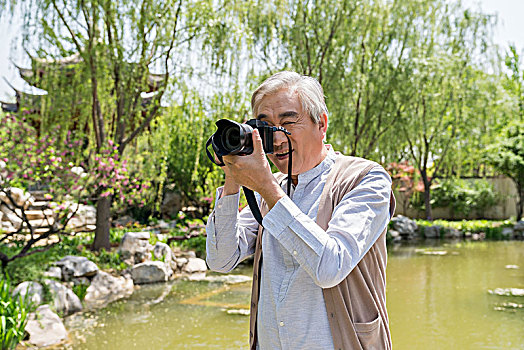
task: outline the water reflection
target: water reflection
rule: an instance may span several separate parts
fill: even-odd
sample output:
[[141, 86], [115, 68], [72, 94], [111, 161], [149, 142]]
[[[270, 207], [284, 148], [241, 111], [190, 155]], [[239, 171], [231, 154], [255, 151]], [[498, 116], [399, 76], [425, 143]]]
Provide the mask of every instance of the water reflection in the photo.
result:
[[[490, 290], [514, 288], [524, 289], [524, 242], [434, 242], [430, 245], [393, 245], [389, 247], [387, 303], [389, 312], [394, 348], [402, 349], [524, 349], [524, 296], [489, 294]], [[87, 313], [69, 318], [65, 325], [71, 332], [73, 343], [69, 348], [78, 349], [247, 349], [249, 317], [236, 314], [228, 314], [226, 310], [246, 310], [249, 304], [250, 282], [233, 285], [226, 285], [218, 279], [214, 282], [199, 282], [177, 281], [166, 284], [144, 285], [125, 302], [118, 302], [93, 314]], [[251, 274], [249, 266], [237, 272], [246, 275]]]

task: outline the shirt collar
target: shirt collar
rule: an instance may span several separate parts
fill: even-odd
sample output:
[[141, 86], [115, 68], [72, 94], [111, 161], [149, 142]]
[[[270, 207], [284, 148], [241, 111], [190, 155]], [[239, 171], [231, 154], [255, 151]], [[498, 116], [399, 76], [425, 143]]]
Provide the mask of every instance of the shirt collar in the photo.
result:
[[307, 183], [331, 168], [333, 165], [337, 156], [337, 152], [335, 152], [330, 144], [326, 144], [325, 146], [328, 150], [326, 157], [315, 167], [305, 172], [298, 175], [298, 183]]

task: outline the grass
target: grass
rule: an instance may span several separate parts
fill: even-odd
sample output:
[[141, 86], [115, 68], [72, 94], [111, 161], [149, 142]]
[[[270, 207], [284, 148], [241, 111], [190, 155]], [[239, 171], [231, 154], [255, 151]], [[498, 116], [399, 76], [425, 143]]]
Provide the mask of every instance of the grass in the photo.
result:
[[2, 350], [11, 349], [15, 349], [16, 345], [23, 339], [25, 327], [27, 323], [29, 313], [33, 311], [33, 307], [29, 300], [29, 294], [26, 294], [25, 299], [19, 296], [15, 297], [12, 296], [12, 290], [10, 278], [7, 276], [0, 276], [0, 345]]

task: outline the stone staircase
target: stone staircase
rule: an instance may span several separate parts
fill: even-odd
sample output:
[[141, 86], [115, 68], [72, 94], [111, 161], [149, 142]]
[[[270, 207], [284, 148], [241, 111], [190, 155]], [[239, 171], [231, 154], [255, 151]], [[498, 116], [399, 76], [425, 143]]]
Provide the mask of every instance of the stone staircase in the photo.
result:
[[[30, 193], [33, 198], [32, 203], [24, 212], [35, 234], [42, 234], [49, 231], [49, 226], [54, 224], [55, 220], [53, 210], [51, 207], [51, 201], [45, 197], [46, 192], [42, 191], [31, 191]], [[69, 228], [76, 232], [81, 231], [93, 231], [96, 227], [94, 224], [95, 215], [94, 208], [89, 206], [80, 205], [79, 210], [76, 216], [72, 218], [68, 224]], [[4, 225], [0, 227], [6, 232], [16, 232], [19, 225]], [[8, 215], [0, 215], [0, 221], [9, 221]], [[24, 229], [22, 230], [25, 234], [29, 233], [26, 223], [22, 223]], [[22, 215], [21, 211], [17, 208], [16, 213], [20, 216]], [[15, 216], [14, 213], [11, 212], [11, 216]]]

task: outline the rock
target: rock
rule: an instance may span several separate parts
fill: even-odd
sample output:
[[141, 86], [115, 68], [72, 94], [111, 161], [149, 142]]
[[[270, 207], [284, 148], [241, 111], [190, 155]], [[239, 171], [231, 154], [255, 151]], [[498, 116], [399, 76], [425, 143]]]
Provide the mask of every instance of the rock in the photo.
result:
[[390, 235], [393, 242], [397, 242], [402, 240], [402, 238], [399, 232], [395, 230], [391, 229], [389, 229], [388, 232]]
[[32, 281], [26, 281], [17, 285], [12, 294], [15, 298], [18, 294], [24, 299], [28, 294], [28, 298], [33, 304], [33, 305], [37, 306], [41, 304], [44, 298], [44, 293], [42, 285], [40, 283]]
[[80, 300], [76, 294], [70, 289], [60, 283], [53, 280], [46, 279], [44, 282], [48, 287], [53, 298], [54, 307], [57, 312], [65, 315], [69, 315], [82, 310], [82, 305]]
[[148, 261], [133, 266], [131, 270], [131, 275], [133, 280], [135, 284], [143, 284], [148, 283], [163, 282], [167, 281], [169, 277], [172, 273], [172, 271], [168, 265], [160, 261]]
[[7, 222], [11, 225], [5, 225], [6, 227], [9, 226], [13, 227], [14, 230], [18, 230], [22, 226], [23, 220], [16, 215], [11, 209], [4, 205], [0, 205], [0, 210], [3, 214], [3, 219], [2, 217], [3, 222]]
[[87, 277], [79, 277], [77, 278], [72, 278], [71, 281], [73, 285], [84, 285], [88, 286], [92, 283], [91, 282]]
[[51, 278], [56, 278], [60, 280], [62, 279], [62, 271], [60, 267], [56, 266], [53, 266], [49, 268], [48, 271], [44, 272], [44, 276]]
[[514, 229], [509, 227], [506, 227], [502, 229], [501, 235], [506, 238], [510, 238], [512, 237], [514, 233]]
[[96, 225], [96, 209], [94, 206], [74, 203], [70, 203], [68, 207], [69, 207], [70, 211], [77, 209], [75, 214], [68, 223], [67, 227], [68, 227], [74, 230], [79, 229], [85, 230], [89, 230], [92, 225]]
[[456, 238], [460, 238], [462, 237], [462, 233], [460, 230], [453, 228], [446, 228], [445, 231], [445, 235], [444, 233], [445, 238], [449, 238], [453, 239]]
[[485, 234], [484, 232], [481, 232], [477, 233], [473, 233], [471, 236], [472, 240], [478, 241], [479, 240], [484, 240], [486, 235]]
[[136, 221], [133, 218], [127, 215], [123, 215], [125, 216], [120, 217], [116, 220], [113, 221], [113, 226], [117, 227], [121, 226], [124, 227], [132, 224]]
[[448, 252], [446, 251], [425, 251], [424, 250], [423, 255], [443, 256], [448, 254]]
[[163, 262], [168, 263], [172, 261], [174, 255], [171, 249], [167, 244], [159, 242], [157, 242], [153, 248], [153, 253], [155, 257], [156, 258], [163, 261]]
[[252, 277], [243, 275], [222, 275], [218, 276], [209, 276], [205, 277], [205, 281], [212, 282], [217, 282], [229, 284], [236, 284], [248, 282], [252, 281]]
[[250, 310], [246, 309], [229, 309], [225, 310], [228, 315], [236, 315], [249, 316], [250, 314]]
[[416, 222], [406, 217], [401, 215], [394, 216], [391, 220], [392, 229], [398, 232], [401, 236], [405, 236], [408, 238], [415, 235], [418, 228]]
[[515, 296], [524, 297], [524, 289], [514, 288], [497, 288], [494, 290], [489, 290], [488, 293], [491, 294], [502, 296]]
[[52, 311], [50, 309], [49, 305], [43, 305], [38, 307], [34, 313], [29, 314], [27, 324], [24, 330], [29, 334], [29, 338], [28, 342], [33, 345], [39, 347], [43, 347], [60, 344], [67, 339], [68, 334], [62, 321], [58, 315]]
[[152, 246], [153, 245], [149, 244], [150, 234], [149, 232], [127, 232], [122, 239], [119, 249], [121, 255], [124, 260], [128, 265], [132, 265], [146, 261], [151, 259], [151, 254]]
[[166, 189], [164, 193], [160, 210], [163, 217], [167, 219], [175, 219], [182, 206], [182, 198], [180, 194], [174, 190], [174, 184], [170, 184], [165, 187]]
[[185, 264], [187, 264], [188, 260], [187, 258], [182, 257], [180, 258], [176, 258], [175, 260], [178, 268], [181, 269], [182, 269]]
[[190, 281], [195, 282], [205, 281], [206, 279], [206, 272], [197, 272], [184, 276], [184, 278]]
[[59, 261], [54, 264], [62, 268], [62, 277], [64, 281], [69, 281], [73, 278], [86, 277], [93, 277], [98, 273], [99, 269], [96, 264], [85, 257], [81, 256], [72, 256], [70, 255], [63, 258]]
[[203, 259], [197, 258], [189, 258], [187, 264], [186, 263], [182, 269], [182, 271], [188, 273], [205, 272], [207, 271], [207, 267], [206, 263]]
[[513, 230], [515, 231], [524, 232], [524, 219], [519, 221], [514, 225]]
[[440, 234], [442, 227], [438, 225], [434, 225], [436, 226], [428, 226], [424, 227], [424, 237], [427, 238], [434, 239], [436, 238], [440, 238]]
[[[33, 204], [35, 200], [31, 195], [31, 194], [27, 192], [22, 189], [14, 187], [4, 189], [13, 200], [17, 206], [26, 208]], [[11, 206], [11, 201], [4, 192], [0, 192], [0, 200], [1, 200], [7, 203]]]
[[134, 288], [133, 279], [122, 277], [115, 277], [101, 270], [93, 279], [90, 286], [87, 289], [84, 301], [87, 308], [99, 308], [104, 307], [110, 303], [117, 300], [128, 297], [133, 293]]

